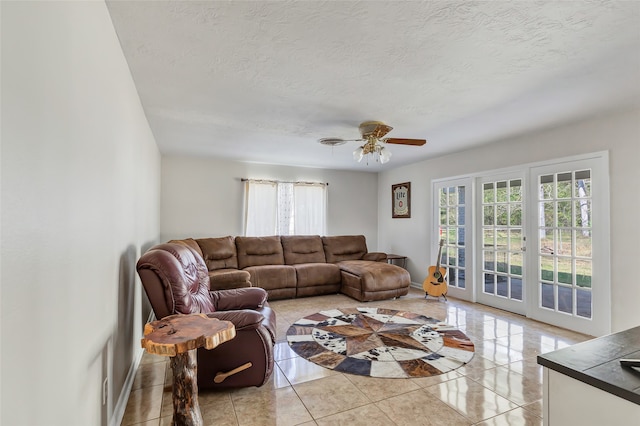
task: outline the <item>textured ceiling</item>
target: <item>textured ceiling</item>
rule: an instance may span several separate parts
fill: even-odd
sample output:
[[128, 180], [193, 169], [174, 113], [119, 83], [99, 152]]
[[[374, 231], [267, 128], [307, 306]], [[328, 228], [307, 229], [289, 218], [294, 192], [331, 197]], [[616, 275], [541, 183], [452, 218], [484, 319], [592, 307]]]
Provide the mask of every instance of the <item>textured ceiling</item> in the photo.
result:
[[[152, 130], [162, 152], [219, 157], [265, 163], [370, 171], [377, 171], [611, 110], [640, 103], [640, 3], [635, 1], [515, 2], [439, 1], [430, 2], [364, 1], [232, 1], [188, 2], [106, 1]], [[381, 120], [394, 127], [389, 137], [426, 138], [428, 142], [424, 147], [389, 145], [394, 157], [385, 165], [353, 161], [351, 153], [358, 145], [355, 141], [332, 148], [316, 142], [323, 137], [359, 138], [358, 125], [363, 120]]]

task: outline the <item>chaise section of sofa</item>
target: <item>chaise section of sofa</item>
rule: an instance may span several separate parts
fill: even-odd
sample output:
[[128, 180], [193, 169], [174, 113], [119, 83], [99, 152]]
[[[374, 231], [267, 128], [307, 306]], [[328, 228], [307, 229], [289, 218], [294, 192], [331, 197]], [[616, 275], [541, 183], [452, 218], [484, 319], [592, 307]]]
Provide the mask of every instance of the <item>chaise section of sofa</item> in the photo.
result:
[[341, 292], [351, 297], [360, 301], [369, 301], [390, 299], [402, 296], [407, 295], [411, 282], [409, 272], [398, 266], [385, 263], [360, 260], [348, 260], [337, 263], [341, 271]]
[[368, 252], [365, 238], [362, 234], [354, 236], [322, 236], [323, 245], [327, 261], [335, 263], [341, 269], [341, 292], [360, 301], [367, 301], [382, 300], [407, 295], [411, 284], [410, 274], [404, 268], [386, 263], [386, 254], [379, 252]]

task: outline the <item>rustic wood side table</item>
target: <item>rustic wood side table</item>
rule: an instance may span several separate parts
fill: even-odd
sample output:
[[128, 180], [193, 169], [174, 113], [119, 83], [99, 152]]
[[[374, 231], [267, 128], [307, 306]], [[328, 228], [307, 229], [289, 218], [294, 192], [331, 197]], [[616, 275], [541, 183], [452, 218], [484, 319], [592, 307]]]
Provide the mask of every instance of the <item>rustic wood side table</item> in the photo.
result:
[[141, 341], [142, 346], [148, 353], [171, 357], [171, 367], [173, 371], [173, 406], [174, 410], [173, 419], [173, 426], [203, 426], [203, 421], [198, 402], [196, 349], [202, 347], [213, 349], [218, 345], [234, 338], [236, 334], [233, 323], [208, 317], [202, 314], [183, 315], [179, 314], [166, 317], [160, 320], [147, 323], [144, 328], [144, 337]]

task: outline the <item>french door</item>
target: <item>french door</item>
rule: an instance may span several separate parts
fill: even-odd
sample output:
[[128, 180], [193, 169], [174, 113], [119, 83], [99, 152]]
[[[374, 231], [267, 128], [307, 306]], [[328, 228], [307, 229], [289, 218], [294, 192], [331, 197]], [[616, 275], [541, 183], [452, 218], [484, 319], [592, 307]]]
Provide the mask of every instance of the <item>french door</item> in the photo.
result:
[[[437, 197], [434, 214], [438, 219], [436, 229], [436, 233], [443, 242], [440, 259], [440, 264], [447, 269], [446, 280], [448, 284], [447, 294], [462, 299], [473, 300], [473, 277], [467, 273], [467, 267], [473, 265], [473, 257], [471, 248], [473, 239], [471, 229], [472, 199], [471, 178], [445, 180], [434, 184], [434, 193]], [[434, 245], [430, 248], [434, 254], [439, 251], [438, 241], [434, 241]]]
[[440, 263], [448, 268], [449, 293], [453, 296], [499, 308], [562, 327], [597, 336], [609, 333], [611, 328], [609, 234], [609, 199], [608, 154], [604, 152], [574, 157], [545, 164], [524, 165], [516, 171], [494, 172], [467, 178], [443, 180], [434, 182], [434, 213], [437, 236], [432, 239], [432, 253], [436, 253], [439, 238], [445, 240]]
[[524, 190], [524, 177], [521, 172], [481, 177], [478, 182], [479, 194], [477, 198], [476, 219], [479, 235], [477, 239], [479, 245], [477, 267], [481, 275], [476, 293], [478, 302], [521, 314], [526, 314], [525, 271], [525, 251]]
[[535, 267], [529, 277], [534, 284], [530, 292], [532, 298], [531, 317], [546, 322], [593, 335], [602, 335], [610, 332], [610, 321], [609, 242], [608, 175], [605, 161], [601, 158], [568, 162], [531, 168], [530, 192], [536, 206], [529, 213], [534, 220], [531, 256]]

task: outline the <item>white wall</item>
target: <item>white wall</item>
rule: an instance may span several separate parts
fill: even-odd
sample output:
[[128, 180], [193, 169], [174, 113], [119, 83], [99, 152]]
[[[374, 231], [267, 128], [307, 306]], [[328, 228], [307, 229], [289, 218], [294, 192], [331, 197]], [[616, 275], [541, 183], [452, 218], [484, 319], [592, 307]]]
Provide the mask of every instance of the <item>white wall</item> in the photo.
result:
[[243, 235], [243, 207], [244, 185], [242, 178], [283, 180], [288, 181], [307, 181], [328, 182], [328, 235], [362, 234], [366, 236], [369, 250], [374, 251], [377, 247], [377, 177], [376, 173], [344, 171], [247, 163], [215, 159], [207, 159], [164, 155], [162, 159], [161, 240], [191, 237], [198, 238], [231, 235]]
[[[2, 2], [2, 137], [1, 176], [2, 191], [1, 290], [2, 335], [1, 366], [2, 425], [104, 425], [113, 419], [113, 409], [131, 365], [141, 353], [139, 341], [146, 314], [134, 264], [142, 251], [159, 238], [160, 158], [104, 2]], [[102, 406], [102, 382], [108, 378], [108, 403]]]
[[[610, 156], [611, 234], [612, 331], [620, 331], [640, 324], [640, 311], [637, 307], [640, 299], [640, 287], [637, 283], [637, 261], [640, 257], [640, 228], [637, 224], [640, 210], [640, 198], [637, 193], [640, 180], [640, 110], [628, 110], [553, 129], [538, 132], [445, 156], [398, 168], [379, 174], [378, 204], [379, 224], [379, 246], [380, 250], [410, 255], [408, 266], [414, 283], [422, 283], [432, 259], [429, 249], [432, 225], [432, 180], [474, 173], [556, 158], [607, 150]], [[391, 204], [390, 189], [392, 184], [408, 181], [412, 183], [412, 217], [408, 219], [391, 219]]]

